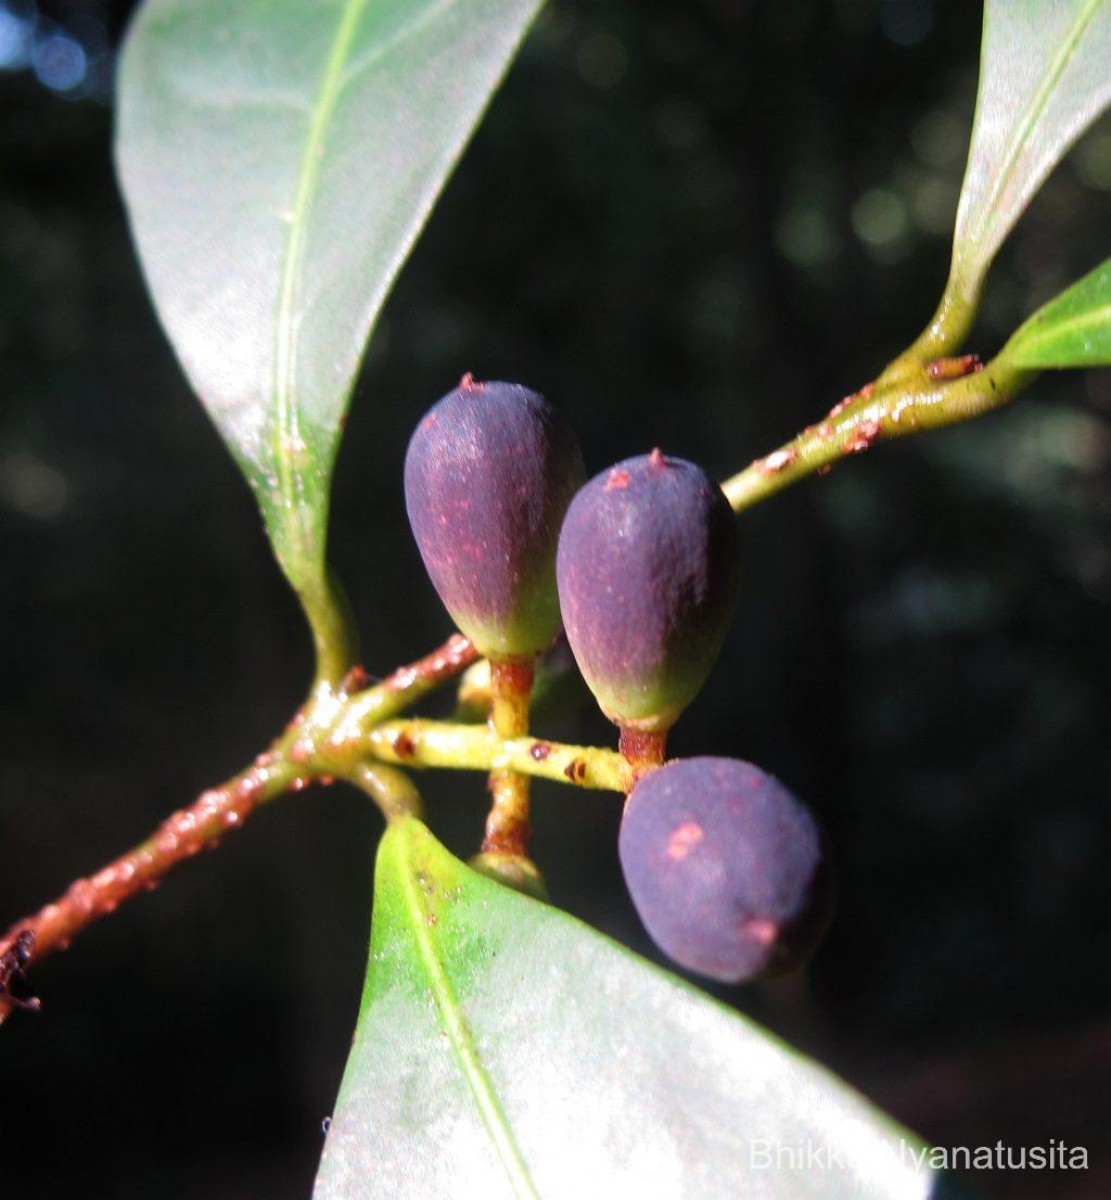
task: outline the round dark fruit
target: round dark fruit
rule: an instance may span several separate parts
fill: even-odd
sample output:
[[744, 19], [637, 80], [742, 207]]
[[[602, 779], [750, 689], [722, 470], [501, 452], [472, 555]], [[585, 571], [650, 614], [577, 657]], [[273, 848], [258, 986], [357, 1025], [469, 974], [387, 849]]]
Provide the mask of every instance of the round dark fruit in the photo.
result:
[[706, 757], [674, 761], [640, 778], [629, 796], [619, 833], [619, 855], [630, 896], [650, 936], [672, 960], [691, 971], [723, 982], [736, 983], [793, 969], [812, 950], [825, 930], [832, 908], [831, 876], [820, 831], [810, 811], [773, 777], [748, 763], [733, 759]]
[[404, 478], [407, 512], [422, 558], [438, 594], [459, 627], [484, 656], [502, 658], [530, 657], [544, 648], [560, 629], [560, 616], [555, 581], [555, 556], [560, 526], [570, 500], [585, 477], [582, 453], [570, 426], [539, 394], [519, 385], [501, 382], [478, 383], [466, 375], [458, 387], [439, 401], [422, 419], [411, 439], [406, 456]]
[[738, 589], [738, 544], [734, 516], [720, 487], [698, 465], [655, 452], [624, 461], [595, 477], [574, 497], [560, 534], [557, 566], [560, 603], [568, 639], [580, 670], [606, 715], [621, 725], [647, 731], [667, 730], [699, 691], [718, 654], [730, 620]]

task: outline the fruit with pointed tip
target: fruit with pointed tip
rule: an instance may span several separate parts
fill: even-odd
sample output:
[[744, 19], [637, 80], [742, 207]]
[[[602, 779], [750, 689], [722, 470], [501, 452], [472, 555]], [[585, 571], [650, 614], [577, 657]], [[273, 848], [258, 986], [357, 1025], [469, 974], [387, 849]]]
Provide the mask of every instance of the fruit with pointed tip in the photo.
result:
[[555, 582], [555, 555], [562, 518], [585, 473], [581, 450], [569, 425], [540, 395], [520, 385], [501, 382], [478, 383], [468, 376], [425, 415], [411, 438], [405, 461], [404, 480], [408, 515], [422, 558], [439, 596], [460, 629], [484, 656], [504, 659], [529, 658], [549, 644], [561, 626]]
[[832, 910], [831, 875], [821, 833], [810, 811], [774, 778], [748, 762], [726, 758], [706, 757], [675, 760], [640, 778], [629, 796], [619, 832], [619, 858], [633, 903], [653, 941], [678, 964], [700, 974], [729, 984], [781, 973], [799, 965], [822, 937]]
[[667, 730], [699, 691], [720, 651], [738, 590], [738, 547], [734, 516], [720, 487], [701, 468], [685, 460], [665, 456], [657, 449], [648, 455], [627, 459], [592, 479], [573, 499], [560, 534], [557, 569], [560, 602], [567, 636], [579, 668], [606, 715], [621, 726], [646, 732]]

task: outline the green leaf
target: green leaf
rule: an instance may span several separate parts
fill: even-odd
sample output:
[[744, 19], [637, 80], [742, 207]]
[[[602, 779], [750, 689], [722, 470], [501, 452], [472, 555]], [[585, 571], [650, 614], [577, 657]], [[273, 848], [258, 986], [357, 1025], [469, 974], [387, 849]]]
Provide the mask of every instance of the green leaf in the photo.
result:
[[120, 71], [117, 163], [142, 264], [162, 322], [195, 389], [256, 493], [275, 551], [296, 587], [320, 585], [330, 483], [345, 408], [372, 323], [396, 274], [535, 11], [537, 0], [147, 0], [129, 32]]
[[[937, 1177], [914, 1160], [924, 1149], [835, 1078], [746, 1020], [551, 907], [510, 891], [457, 862], [415, 819], [403, 819], [388, 829], [379, 850], [369, 972], [357, 1029], [316, 1183], [314, 1200], [460, 1197], [711, 1197], [908, 1200], [928, 1196]], [[788, 1151], [811, 1161], [797, 1170], [769, 1165]]]
[[986, 0], [979, 89], [970, 152], [957, 215], [954, 242], [953, 283], [963, 304], [974, 303], [984, 274], [1006, 236], [1045, 179], [1080, 134], [1098, 117], [1111, 101], [1111, 0]]
[[1060, 368], [1111, 365], [1111, 258], [1044, 306], [1021, 326], [1004, 348], [1001, 354], [1017, 366], [1025, 368]]

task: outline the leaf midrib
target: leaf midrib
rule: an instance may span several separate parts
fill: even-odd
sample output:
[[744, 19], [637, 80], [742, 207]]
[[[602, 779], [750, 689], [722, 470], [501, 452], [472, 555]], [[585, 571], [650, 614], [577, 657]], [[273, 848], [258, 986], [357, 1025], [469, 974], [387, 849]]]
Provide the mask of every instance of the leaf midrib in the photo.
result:
[[400, 867], [405, 908], [419, 953], [420, 961], [428, 978], [434, 1002], [464, 1078], [504, 1168], [516, 1193], [524, 1200], [541, 1200], [511, 1131], [492, 1081], [481, 1060], [472, 1033], [432, 936], [427, 918], [431, 914], [422, 901], [422, 893], [417, 883], [417, 871], [407, 844], [405, 858]]
[[340, 97], [352, 81], [451, 7], [455, 0], [440, 0], [356, 63], [349, 62], [356, 29], [370, 0], [348, 0], [328, 55], [317, 96], [311, 110], [307, 136], [298, 169], [294, 200], [287, 219], [289, 230], [283, 253], [277, 309], [274, 379], [275, 423], [273, 450], [276, 462], [281, 500], [289, 511], [297, 513], [299, 475], [292, 466], [286, 447], [299, 445], [301, 434], [298, 408], [294, 394], [297, 350], [297, 321], [296, 302], [310, 214], [321, 176], [323, 143]]
[[309, 212], [321, 173], [323, 139], [340, 94], [343, 70], [359, 20], [368, 0], [348, 0], [330, 50], [312, 115], [300, 163], [282, 265], [276, 329], [275, 364], [275, 452], [282, 502], [295, 512], [297, 477], [285, 448], [298, 442], [300, 435], [298, 412], [292, 394], [296, 353], [296, 328], [294, 304]]
[[1025, 339], [1025, 346], [1020, 346], [1017, 358], [1021, 362], [1028, 359], [1030, 354], [1036, 355], [1039, 350], [1057, 343], [1063, 338], [1083, 338], [1090, 329], [1098, 329], [1111, 324], [1111, 300], [1100, 306], [1089, 309], [1060, 321], [1042, 324], [1040, 328], [1032, 329]]
[[1022, 116], [1009, 153], [1004, 159], [982, 207], [982, 212], [999, 215], [998, 201], [1007, 184], [1012, 178], [1016, 165], [1031, 139], [1042, 114], [1063, 73], [1071, 61], [1073, 53], [1097, 9], [1104, 0], [1088, 0], [1071, 28], [1066, 33], [1038, 88]]

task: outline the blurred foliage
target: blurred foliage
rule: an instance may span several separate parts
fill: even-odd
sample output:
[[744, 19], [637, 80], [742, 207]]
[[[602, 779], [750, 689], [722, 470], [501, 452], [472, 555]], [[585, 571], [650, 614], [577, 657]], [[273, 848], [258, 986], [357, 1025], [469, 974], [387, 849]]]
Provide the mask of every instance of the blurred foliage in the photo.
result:
[[[1049, 376], [1007, 410], [966, 427], [882, 447], [745, 515], [741, 528], [746, 567], [739, 615], [713, 680], [674, 734], [675, 753], [738, 754], [778, 774], [827, 820], [840, 868], [841, 907], [830, 937], [804, 981], [718, 992], [843, 1072], [914, 1128], [939, 1141], [1045, 1144], [1050, 1135], [1091, 1148], [1093, 1171], [1039, 1176], [1038, 1198], [1108, 1194], [1111, 1000], [1108, 795], [1111, 791], [1111, 373]], [[723, 477], [781, 442], [871, 376], [919, 331], [940, 292], [975, 91], [979, 6], [939, 0], [694, 0], [556, 0], [537, 27], [391, 298], [361, 379], [340, 458], [331, 541], [377, 674], [424, 652], [449, 631], [404, 522], [400, 463], [414, 421], [463, 374], [518, 380], [544, 391], [576, 424], [591, 471], [659, 444]], [[26, 62], [0, 72], [0, 529], [6, 714], [0, 772], [0, 912], [15, 918], [140, 837], [171, 809], [246, 761], [289, 716], [309, 677], [308, 640], [266, 548], [251, 498], [177, 369], [143, 292], [110, 169], [110, 109], [96, 96], [49, 90]], [[293, 797], [34, 975], [45, 1011], [3, 1029], [4, 1183], [26, 1197], [306, 1197], [358, 1005], [377, 819], [357, 796], [339, 789]], [[1024, 218], [993, 273], [971, 349], [990, 353], [1038, 305], [1109, 254], [1111, 130], [1106, 119], [1084, 138]], [[614, 798], [538, 787], [535, 850], [557, 903], [650, 954], [619, 881]], [[431, 827], [461, 854], [475, 849], [485, 805], [480, 778], [425, 774]], [[89, 20], [116, 39], [126, 6], [76, 2], [40, 7], [61, 30]], [[586, 705], [546, 724], [553, 735], [603, 741], [612, 733]], [[998, 1175], [985, 1193], [1025, 1197], [1023, 1179]]]

